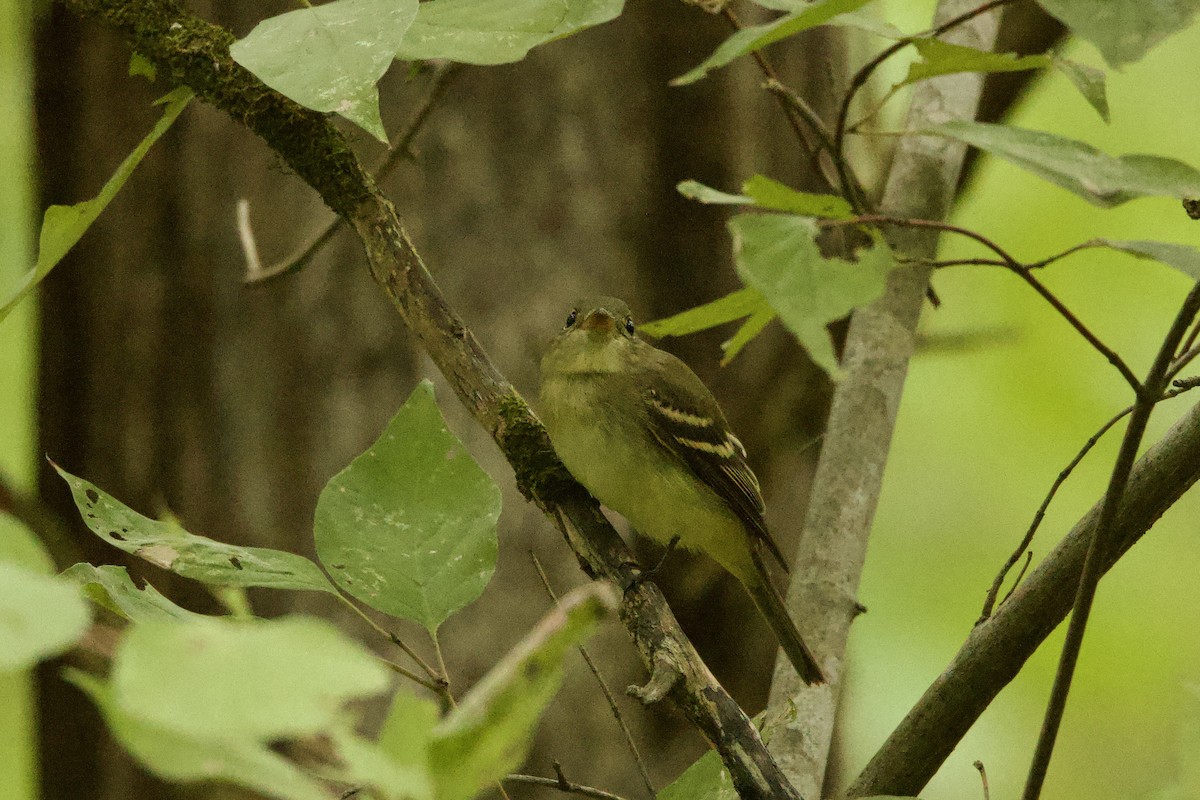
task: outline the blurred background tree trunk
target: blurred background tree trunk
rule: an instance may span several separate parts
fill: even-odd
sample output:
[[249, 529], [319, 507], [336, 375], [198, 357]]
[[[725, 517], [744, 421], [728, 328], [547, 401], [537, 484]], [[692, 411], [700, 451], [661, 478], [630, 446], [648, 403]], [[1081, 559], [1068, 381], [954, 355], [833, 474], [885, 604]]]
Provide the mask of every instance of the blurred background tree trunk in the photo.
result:
[[[421, 376], [437, 378], [368, 274], [356, 240], [344, 231], [300, 274], [261, 288], [246, 288], [234, 217], [237, 198], [247, 197], [264, 261], [284, 255], [330, 217], [312, 192], [287, 172], [260, 141], [198, 102], [154, 150], [113, 205], [46, 284], [41, 300], [40, 447], [48, 456], [147, 514], [171, 510], [190, 530], [216, 539], [311, 553], [311, 521], [317, 495], [327, 479], [369, 444]], [[643, 0], [613, 23], [537, 50], [515, 66], [462, 69], [416, 142], [417, 159], [397, 170], [385, 185], [442, 289], [519, 390], [536, 398], [538, 357], [576, 296], [600, 292], [625, 297], [644, 320], [680, 311], [737, 288], [722, 209], [684, 201], [673, 187], [687, 177], [730, 190], [756, 171], [805, 189], [820, 189], [786, 122], [746, 58], [693, 87], [668, 89], [667, 81], [697, 63], [730, 32], [724, 20], [673, 0]], [[38, 65], [39, 138], [45, 203], [70, 203], [92, 196], [158, 116], [149, 103], [167, 88], [127, 76], [128, 50], [107, 29], [80, 23], [55, 6], [42, 27]], [[776, 325], [727, 370], [716, 366], [727, 329], [667, 343], [710, 383], [753, 456], [784, 551], [794, 550], [828, 384]], [[440, 393], [451, 426], [505, 489], [499, 568], [486, 597], [442, 628], [454, 687], [464, 691], [542, 614], [549, 604], [528, 557], [535, 550], [559, 591], [583, 579], [557, 534], [512, 488], [509, 469], [444, 388]], [[764, 704], [776, 644], [736, 582], [702, 558], [678, 555], [661, 578], [678, 615], [719, 678], [752, 713]], [[198, 795], [211, 790], [170, 788], [141, 773], [106, 734], [92, 706], [49, 665], [40, 675], [45, 798], [52, 800]], [[572, 659], [566, 685], [545, 719], [528, 770], [545, 775], [558, 759], [570, 778], [633, 796], [645, 796], [608, 710], [580, 660]], [[646, 710], [619, 698], [659, 788], [705, 749], [703, 741], [665, 704]], [[771, 51], [786, 79], [826, 115], [846, 76], [844, 44], [826, 33]], [[398, 66], [382, 85], [385, 121], [392, 133], [403, 128], [431, 81]], [[592, 647], [617, 691], [645, 677], [622, 631], [612, 627]], [[244, 35], [258, 19], [291, 6], [212, 0], [193, 4], [199, 13]], [[196, 586], [137, 563], [130, 568], [195, 610], [214, 611], [217, 603]], [[304, 610], [338, 615], [328, 599], [254, 593], [259, 614]], [[46, 468], [41, 492], [66, 518], [78, 520], [64, 485]], [[96, 563], [123, 561], [78, 525], [80, 547]], [[381, 149], [358, 137], [367, 162]], [[417, 629], [400, 626], [407, 639], [421, 642]], [[514, 786], [514, 797], [541, 791]]]

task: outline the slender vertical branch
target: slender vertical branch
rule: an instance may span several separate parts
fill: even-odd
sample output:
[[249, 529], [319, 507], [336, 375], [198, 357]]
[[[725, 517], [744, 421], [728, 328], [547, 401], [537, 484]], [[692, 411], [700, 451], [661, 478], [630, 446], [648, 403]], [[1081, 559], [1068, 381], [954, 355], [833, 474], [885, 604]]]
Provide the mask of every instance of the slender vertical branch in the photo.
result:
[[1189, 293], [1164, 340], [1145, 381], [1141, 386], [1111, 476], [1097, 523], [1086, 554], [1055, 680], [1023, 794], [1023, 800], [1038, 800], [1045, 779], [1066, 703], [1106, 553], [1112, 549], [1112, 530], [1144, 433], [1155, 404], [1166, 388], [1172, 358], [1200, 308], [1200, 282]]

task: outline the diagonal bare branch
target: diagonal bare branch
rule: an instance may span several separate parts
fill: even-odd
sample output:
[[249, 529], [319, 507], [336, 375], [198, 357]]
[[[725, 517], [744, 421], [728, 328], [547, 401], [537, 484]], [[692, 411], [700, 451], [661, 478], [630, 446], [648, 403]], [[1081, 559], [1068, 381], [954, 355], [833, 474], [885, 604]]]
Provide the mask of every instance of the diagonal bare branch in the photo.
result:
[[83, 17], [101, 20], [120, 31], [138, 53], [152, 61], [169, 82], [189, 85], [199, 96], [260, 136], [356, 230], [364, 245], [372, 274], [470, 412], [487, 429], [513, 467], [520, 490], [559, 527], [588, 575], [627, 587], [619, 614], [648, 669], [653, 669], [673, 701], [716, 747], [742, 797], [798, 800], [799, 795], [770, 756], [752, 722], [716, 681], [679, 627], [660, 591], [650, 582], [634, 582], [638, 569], [632, 555], [585, 490], [572, 480], [553, 453], [542, 426], [507, 380], [498, 372], [474, 336], [445, 301], [402, 227], [392, 204], [378, 190], [337, 129], [323, 115], [304, 109], [264, 86], [229, 57], [232, 34], [187, 12], [177, 0], [62, 0], [67, 7]]

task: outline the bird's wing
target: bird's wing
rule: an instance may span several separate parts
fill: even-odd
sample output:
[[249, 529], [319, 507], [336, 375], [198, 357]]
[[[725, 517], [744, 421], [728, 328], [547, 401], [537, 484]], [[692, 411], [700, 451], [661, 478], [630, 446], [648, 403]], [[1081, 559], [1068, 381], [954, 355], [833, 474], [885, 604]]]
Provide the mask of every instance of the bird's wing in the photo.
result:
[[764, 516], [765, 508], [758, 480], [747, 463], [745, 447], [732, 432], [716, 400], [695, 374], [688, 369], [685, 373], [673, 369], [670, 374], [680, 376], [686, 384], [673, 385], [671, 381], [663, 382], [661, 372], [653, 387], [643, 395], [652, 434], [662, 447], [689, 467], [743, 522], [748, 530], [765, 545], [787, 572], [787, 562], [768, 531]]

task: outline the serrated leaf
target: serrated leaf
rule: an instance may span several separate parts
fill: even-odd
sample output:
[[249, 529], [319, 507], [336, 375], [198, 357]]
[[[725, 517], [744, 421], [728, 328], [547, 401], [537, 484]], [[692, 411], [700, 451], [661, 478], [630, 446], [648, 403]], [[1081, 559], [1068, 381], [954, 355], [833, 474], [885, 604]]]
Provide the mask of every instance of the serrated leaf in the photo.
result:
[[41, 228], [37, 261], [0, 306], [0, 323], [11, 311], [61, 260], [79, 240], [121, 189], [152, 146], [170, 127], [194, 95], [188, 87], [179, 87], [158, 101], [164, 105], [163, 115], [147, 135], [117, 168], [96, 197], [70, 206], [52, 205], [46, 209]]
[[398, 49], [396, 57], [402, 60], [445, 59], [469, 64], [490, 65], [520, 61], [534, 47], [608, 21], [621, 14], [624, 0], [431, 0], [421, 4], [417, 17]]
[[1139, 60], [1154, 46], [1172, 34], [1188, 26], [1200, 5], [1196, 0], [1038, 0], [1039, 5], [1069, 28], [1072, 32], [1095, 45], [1109, 65], [1115, 68]]
[[165, 597], [147, 582], [143, 588], [138, 588], [124, 567], [110, 565], [96, 566], [86, 563], [77, 563], [61, 573], [61, 577], [81, 587], [85, 595], [94, 602], [133, 622], [172, 620], [184, 622], [208, 617], [182, 608]]
[[65, 650], [81, 636], [90, 622], [90, 611], [76, 587], [58, 577], [43, 575], [15, 564], [0, 562], [0, 673], [23, 669]]
[[387, 70], [417, 13], [418, 0], [336, 0], [319, 5], [298, 9], [265, 20], [230, 48], [231, 57], [270, 87], [306, 107], [321, 112], [333, 112], [358, 125], [386, 144], [388, 138], [380, 117], [376, 84]]
[[1141, 196], [1167, 196], [1181, 199], [1200, 196], [1200, 172], [1188, 165], [1173, 159], [1147, 155], [1109, 156], [1084, 143], [1047, 133], [1016, 128], [1011, 126], [963, 121], [952, 121], [921, 131], [927, 134], [944, 136], [969, 144], [1030, 171], [1048, 181], [1075, 193], [1097, 206], [1112, 207]]
[[730, 205], [749, 204], [753, 202], [751, 198], [744, 195], [734, 195], [713, 188], [694, 180], [686, 180], [677, 184], [676, 188], [679, 193], [686, 198], [707, 204]]
[[1191, 246], [1175, 243], [1132, 240], [1128, 241], [1105, 239], [1093, 239], [1093, 244], [1125, 252], [1139, 258], [1153, 260], [1174, 267], [1196, 281], [1200, 281], [1200, 250]]
[[299, 555], [265, 548], [230, 545], [189, 533], [173, 520], [155, 520], [141, 515], [89, 482], [53, 465], [70, 487], [73, 497], [86, 525], [95, 533], [118, 548], [185, 577], [217, 585], [319, 591], [336, 594], [333, 587], [313, 562]]
[[144, 721], [122, 709], [114, 699], [112, 687], [94, 676], [75, 670], [67, 670], [64, 677], [85, 692], [101, 710], [107, 725], [124, 748], [153, 773], [166, 780], [179, 782], [224, 780], [239, 784], [280, 800], [329, 800], [330, 795], [323, 785], [302, 773], [295, 765], [269, 749], [266, 743], [232, 738], [209, 739], [183, 733]]
[[466, 800], [519, 765], [526, 755], [538, 718], [561, 684], [563, 654], [588, 638], [601, 620], [616, 611], [617, 601], [615, 590], [608, 583], [594, 582], [565, 595], [558, 606], [480, 680], [434, 730], [430, 756], [438, 800]]
[[678, 336], [690, 334], [736, 320], [752, 314], [764, 304], [761, 294], [751, 288], [743, 288], [718, 299], [663, 319], [640, 324], [637, 330], [654, 337]]
[[933, 38], [922, 38], [912, 41], [922, 59], [911, 64], [906, 78], [899, 85], [906, 85], [937, 76], [965, 72], [991, 73], [1025, 71], [1050, 66], [1052, 62], [1048, 55], [1035, 55], [1019, 56], [1014, 53], [994, 53], [956, 44]]
[[854, 11], [863, 6], [871, 0], [818, 0], [773, 21], [759, 25], [745, 27], [728, 38], [706, 59], [690, 71], [670, 81], [670, 85], [675, 86], [690, 84], [704, 77], [708, 72], [726, 65], [737, 58], [804, 31], [825, 23], [839, 15]]
[[734, 253], [738, 274], [746, 284], [758, 290], [804, 347], [816, 364], [836, 378], [838, 374], [838, 364], [826, 326], [848, 314], [851, 310], [874, 300], [882, 294], [887, 272], [895, 266], [895, 260], [887, 246], [880, 241], [860, 253], [858, 262], [823, 258], [815, 241], [819, 230], [814, 220], [805, 217], [743, 213], [730, 220], [728, 226], [734, 240]]
[[853, 208], [844, 198], [835, 195], [819, 194], [798, 191], [765, 176], [756, 174], [744, 183], [742, 189], [759, 207], [805, 216], [840, 219], [846, 219], [853, 216]]
[[495, 527], [501, 508], [500, 490], [446, 427], [428, 381], [422, 381], [376, 442], [327, 484], [320, 496], [316, 511], [315, 534], [318, 554], [337, 584], [359, 600], [387, 614], [417, 621], [433, 633], [448, 616], [479, 597], [494, 571], [498, 547]]
[[1106, 123], [1110, 122], [1110, 112], [1107, 100], [1106, 89], [1106, 76], [1104, 71], [1081, 63], [1061, 58], [1053, 57], [1053, 66], [1069, 79], [1084, 98], [1097, 112]]
[[388, 686], [389, 673], [375, 656], [322, 619], [298, 616], [269, 620], [241, 621], [212, 617], [185, 625], [155, 620], [130, 627], [113, 661], [112, 696], [124, 711], [151, 725], [202, 739], [224, 738], [266, 741], [282, 737], [311, 735], [334, 726], [344, 702], [380, 693]]

